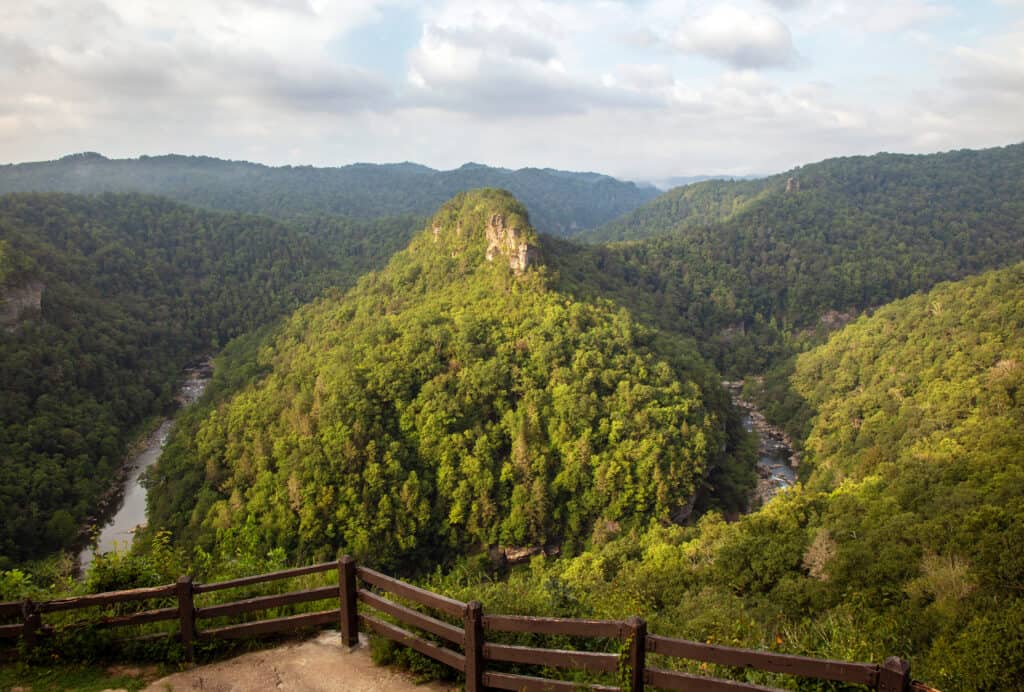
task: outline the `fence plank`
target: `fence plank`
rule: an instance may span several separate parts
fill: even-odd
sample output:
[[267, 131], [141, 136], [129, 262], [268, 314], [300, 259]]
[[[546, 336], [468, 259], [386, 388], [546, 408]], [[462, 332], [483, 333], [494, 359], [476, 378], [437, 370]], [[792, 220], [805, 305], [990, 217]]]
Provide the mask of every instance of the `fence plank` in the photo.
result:
[[599, 685], [593, 685], [564, 681], [552, 680], [538, 677], [492, 672], [486, 672], [483, 677], [484, 685], [489, 688], [529, 692], [575, 692], [581, 689], [587, 689], [602, 692], [621, 692], [619, 687]]
[[313, 627], [336, 623], [339, 613], [339, 608], [330, 610], [291, 616], [203, 630], [198, 633], [199, 639], [234, 639], [290, 631], [307, 627]]
[[617, 672], [619, 659], [618, 654], [540, 648], [486, 643], [484, 647], [484, 656], [487, 660], [583, 670], [591, 672]]
[[351, 648], [358, 644], [358, 624], [356, 562], [352, 557], [346, 555], [339, 559], [338, 566], [340, 617], [340, 629], [343, 645]]
[[384, 590], [426, 606], [457, 617], [462, 617], [467, 604], [426, 590], [398, 580], [370, 569], [361, 566], [356, 568], [359, 578], [365, 582]]
[[36, 646], [39, 632], [42, 628], [41, 616], [37, 604], [30, 599], [26, 599], [23, 603], [22, 613], [23, 617], [22, 637], [26, 647], [30, 649]]
[[878, 688], [879, 692], [907, 692], [910, 685], [910, 664], [898, 658], [890, 657], [883, 664], [880, 671]]
[[465, 639], [465, 633], [463, 629], [390, 601], [364, 589], [360, 589], [357, 594], [359, 600], [373, 608], [394, 616], [407, 625], [415, 626], [461, 646]]
[[20, 623], [18, 624], [13, 624], [0, 626], [0, 638], [16, 638], [22, 635], [24, 625]]
[[196, 618], [203, 618], [207, 619], [238, 614], [299, 603], [337, 598], [338, 587], [328, 586], [314, 589], [292, 592], [284, 594], [251, 598], [224, 604], [220, 604], [196, 609]]
[[630, 629], [630, 648], [629, 653], [630, 675], [630, 686], [631, 692], [643, 692], [644, 686], [644, 677], [646, 650], [646, 622], [641, 618], [634, 616], [628, 622]]
[[853, 663], [712, 645], [685, 640], [649, 635], [647, 639], [647, 652], [730, 666], [747, 666], [761, 670], [866, 685], [872, 687], [877, 686], [879, 666], [873, 664]]
[[0, 618], [18, 618], [22, 613], [23, 601], [11, 601], [9, 602], [4, 602], [0, 603]]
[[47, 601], [36, 604], [38, 613], [44, 613], [106, 605], [115, 603], [176, 596], [177, 584], [171, 584], [161, 586], [109, 592]]
[[509, 615], [485, 615], [483, 619], [484, 630], [491, 631], [593, 637], [604, 637], [625, 640], [629, 635], [629, 628], [625, 621], [593, 620]]
[[423, 654], [449, 666], [460, 672], [465, 672], [465, 656], [449, 649], [444, 648], [419, 637], [412, 633], [368, 615], [359, 615], [359, 622], [369, 629], [380, 635], [416, 650]]
[[189, 662], [194, 661], [195, 615], [193, 596], [193, 585], [191, 576], [180, 576], [176, 585], [176, 593], [178, 601], [178, 610], [180, 626], [180, 640], [185, 651], [185, 660]]
[[220, 582], [194, 585], [194, 593], [203, 593], [220, 590], [242, 587], [264, 582], [291, 578], [314, 573], [330, 571], [337, 568], [337, 562], [328, 562], [308, 566], [288, 569], [265, 574], [246, 577]]
[[465, 686], [466, 692], [481, 692], [484, 688], [483, 676], [485, 665], [483, 649], [485, 643], [482, 619], [483, 615], [482, 604], [475, 600], [467, 604], [464, 616], [466, 667], [465, 672], [466, 679]]
[[771, 688], [750, 684], [701, 676], [675, 671], [671, 671], [649, 666], [645, 671], [645, 682], [652, 686], [672, 690], [684, 690], [688, 692], [781, 692], [775, 688]]
[[92, 624], [97, 627], [106, 628], [146, 624], [156, 622], [173, 620], [179, 618], [179, 610], [176, 605], [175, 607], [156, 609], [134, 613], [122, 616], [116, 616], [106, 617], [94, 623], [82, 623], [86, 625]]

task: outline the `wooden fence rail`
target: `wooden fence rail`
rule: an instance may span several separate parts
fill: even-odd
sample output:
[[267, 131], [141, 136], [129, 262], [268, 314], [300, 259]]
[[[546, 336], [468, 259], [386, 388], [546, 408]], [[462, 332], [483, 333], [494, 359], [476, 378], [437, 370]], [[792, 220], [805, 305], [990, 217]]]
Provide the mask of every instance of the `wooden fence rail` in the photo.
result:
[[[881, 692], [910, 692], [911, 686], [909, 663], [891, 657], [881, 665], [829, 660], [720, 646], [648, 634], [643, 619], [597, 620], [485, 614], [480, 602], [463, 603], [358, 565], [347, 555], [340, 560], [215, 583], [195, 584], [187, 575], [170, 585], [111, 592], [35, 603], [30, 600], [0, 603], [0, 621], [19, 620], [10, 624], [0, 624], [0, 639], [22, 638], [29, 648], [55, 629], [42, 620], [44, 614], [158, 599], [177, 603], [124, 615], [111, 615], [76, 624], [83, 626], [120, 627], [178, 620], [177, 632], [150, 634], [146, 638], [173, 637], [182, 643], [187, 661], [193, 661], [196, 640], [245, 638], [337, 624], [345, 647], [357, 646], [359, 627], [424, 654], [464, 674], [468, 692], [489, 688], [511, 690], [619, 690], [614, 686], [570, 682], [492, 669], [494, 664], [564, 669], [609, 675], [634, 692], [640, 692], [647, 686], [663, 689], [708, 692], [764, 691], [772, 688], [647, 665], [648, 655], [863, 685]], [[337, 570], [338, 584], [199, 607], [195, 606], [196, 595]], [[619, 643], [616, 652], [586, 651], [514, 645], [485, 640], [488, 633], [518, 633], [585, 638]], [[337, 606], [315, 612], [214, 627], [200, 627], [201, 622], [297, 604], [333, 600]], [[412, 631], [367, 612], [371, 610], [417, 631]]]

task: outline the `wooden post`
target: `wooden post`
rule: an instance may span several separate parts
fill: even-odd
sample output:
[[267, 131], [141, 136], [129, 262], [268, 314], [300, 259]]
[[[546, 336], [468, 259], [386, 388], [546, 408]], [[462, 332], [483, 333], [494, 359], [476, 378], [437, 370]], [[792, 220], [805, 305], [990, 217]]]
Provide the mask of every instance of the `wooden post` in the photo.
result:
[[895, 657], [890, 657], [885, 660], [879, 672], [879, 679], [878, 688], [879, 692], [908, 692], [910, 685], [910, 663]]
[[633, 616], [627, 621], [630, 629], [631, 644], [629, 654], [630, 676], [630, 692], [642, 692], [644, 688], [644, 681], [646, 646], [646, 622], [638, 616]]
[[358, 623], [356, 573], [356, 561], [351, 556], [345, 555], [338, 561], [340, 614], [340, 624], [342, 644], [350, 648], [358, 646]]
[[475, 600], [467, 603], [464, 615], [464, 621], [465, 639], [464, 643], [465, 655], [465, 692], [479, 692], [484, 689], [483, 678], [485, 665], [483, 651], [484, 647], [483, 616], [482, 604]]
[[195, 615], [193, 596], [193, 584], [191, 576], [181, 576], [177, 581], [177, 588], [176, 592], [178, 603], [178, 609], [180, 625], [180, 636], [185, 655], [185, 660], [190, 663], [194, 661]]
[[30, 599], [26, 599], [23, 603], [22, 607], [23, 625], [22, 635], [25, 645], [29, 649], [34, 648], [38, 642], [38, 634], [41, 628], [41, 617], [37, 610], [35, 603]]

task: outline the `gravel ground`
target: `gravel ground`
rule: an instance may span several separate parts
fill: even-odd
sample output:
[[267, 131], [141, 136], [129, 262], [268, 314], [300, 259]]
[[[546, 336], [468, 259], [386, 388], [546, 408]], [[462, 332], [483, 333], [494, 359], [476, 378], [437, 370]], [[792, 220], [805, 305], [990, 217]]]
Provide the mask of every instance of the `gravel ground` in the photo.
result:
[[245, 654], [236, 658], [174, 674], [155, 681], [145, 688], [144, 692], [199, 690], [207, 692], [256, 692], [264, 690], [281, 690], [299, 692], [449, 692], [452, 688], [435, 683], [416, 685], [406, 673], [373, 664], [368, 648], [362, 638], [359, 646], [350, 651], [341, 645], [340, 634], [335, 631], [326, 631], [314, 639], [287, 644], [280, 647]]

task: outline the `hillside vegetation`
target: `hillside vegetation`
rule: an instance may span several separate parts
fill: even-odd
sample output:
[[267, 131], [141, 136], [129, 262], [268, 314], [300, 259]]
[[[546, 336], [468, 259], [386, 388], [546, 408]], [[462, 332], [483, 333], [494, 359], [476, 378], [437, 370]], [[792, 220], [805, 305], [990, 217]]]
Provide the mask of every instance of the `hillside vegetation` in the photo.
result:
[[217, 209], [284, 217], [308, 215], [335, 215], [363, 219], [410, 214], [426, 216], [459, 191], [482, 187], [502, 187], [517, 195], [530, 210], [534, 224], [543, 232], [567, 236], [598, 226], [650, 200], [658, 192], [603, 175], [531, 168], [514, 171], [471, 163], [447, 172], [409, 163], [380, 165], [358, 164], [334, 168], [294, 167], [271, 167], [245, 162], [173, 155], [114, 160], [95, 154], [78, 154], [56, 161], [0, 166], [0, 192], [58, 191], [75, 193], [136, 192], [161, 195], [190, 204]]
[[[237, 395], [183, 424], [151, 476], [150, 525], [169, 528], [179, 537], [230, 558], [240, 545], [284, 549], [292, 559], [320, 559], [344, 550], [374, 564], [413, 571], [493, 546], [560, 545], [569, 552], [584, 546], [592, 534], [684, 518], [706, 476], [722, 467], [750, 468], [734, 459], [742, 433], [714, 376], [690, 346], [639, 326], [626, 311], [604, 301], [580, 302], [557, 290], [542, 260], [544, 250], [521, 205], [505, 191], [485, 190], [459, 195], [442, 207], [424, 230], [380, 272], [366, 276], [349, 294], [329, 296], [299, 310], [259, 352], [259, 362], [270, 373]], [[727, 500], [742, 505], [742, 487]]]
[[[5, 318], [0, 337], [0, 381], [5, 383], [0, 412], [0, 566], [69, 546], [86, 518], [96, 514], [99, 497], [110, 488], [129, 441], [141, 422], [171, 405], [181, 369], [192, 360], [211, 353], [232, 338], [260, 326], [310, 300], [328, 282], [349, 283], [377, 260], [378, 247], [364, 244], [380, 228], [382, 236], [406, 233], [400, 220], [384, 220], [359, 228], [337, 219], [302, 229], [258, 217], [200, 211], [161, 199], [127, 195], [109, 195], [93, 198], [53, 194], [0, 196], [0, 308]], [[339, 239], [357, 238], [335, 253]]]
[[[868, 309], [931, 287], [940, 281], [957, 279], [1024, 259], [1024, 148], [1024, 144], [995, 149], [920, 156], [891, 155], [833, 159], [760, 181], [703, 183], [673, 191], [637, 211], [623, 224], [639, 233], [638, 225], [650, 221], [644, 232], [658, 237], [591, 250], [567, 261], [563, 271], [582, 286], [599, 282], [620, 301], [642, 301], [659, 327], [695, 336], [704, 354], [729, 375], [758, 373], [798, 350], [800, 342]], [[696, 208], [709, 197], [715, 212], [707, 215]]]
[[452, 594], [472, 595], [519, 612], [610, 617], [638, 611], [652, 619], [654, 629], [700, 640], [857, 660], [878, 660], [894, 654], [910, 658], [916, 676], [946, 690], [1019, 689], [1024, 670], [1024, 564], [1019, 548], [1024, 536], [1024, 274], [1023, 263], [896, 302], [838, 332], [826, 344], [799, 357], [793, 383], [816, 412], [806, 454], [808, 481], [733, 524], [711, 513], [691, 528], [657, 528], [594, 544], [575, 559], [538, 563], [504, 583], [488, 584], [456, 570], [445, 583]]

